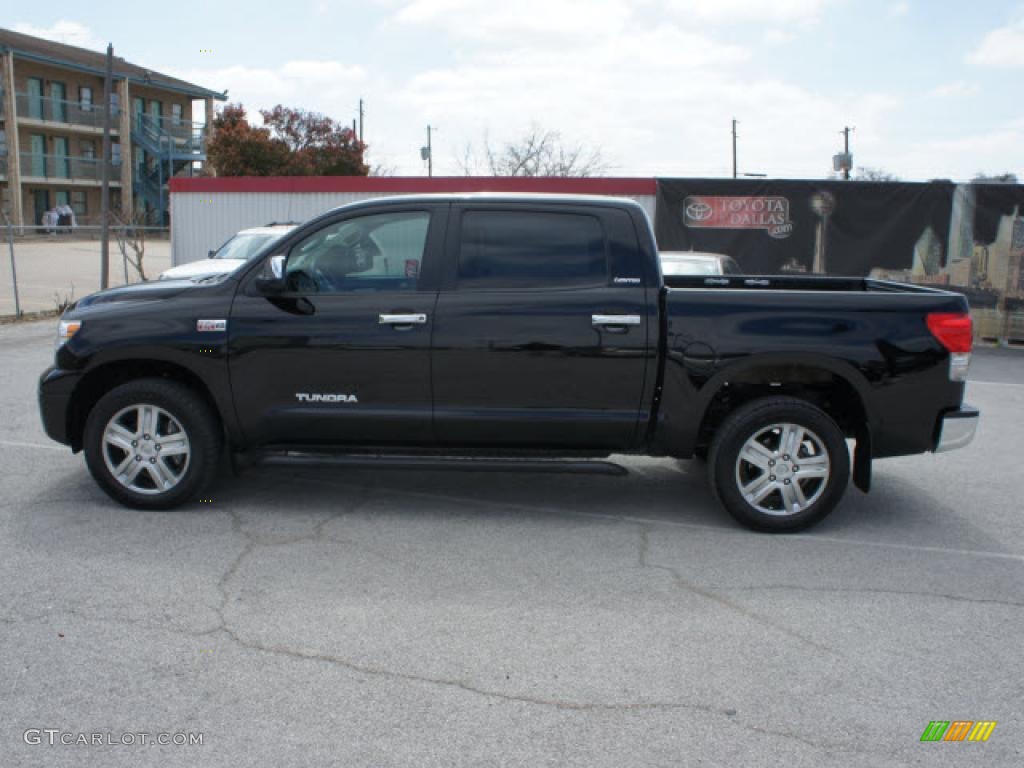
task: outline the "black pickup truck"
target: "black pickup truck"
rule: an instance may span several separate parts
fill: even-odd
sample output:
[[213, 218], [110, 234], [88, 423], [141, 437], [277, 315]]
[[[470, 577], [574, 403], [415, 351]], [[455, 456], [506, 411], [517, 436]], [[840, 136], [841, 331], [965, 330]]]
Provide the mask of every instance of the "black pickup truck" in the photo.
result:
[[310, 460], [363, 457], [490, 460], [597, 457], [618, 453], [705, 459], [716, 497], [737, 520], [759, 530], [792, 532], [820, 520], [838, 503], [850, 481], [867, 492], [873, 458], [956, 449], [972, 440], [979, 412], [961, 404], [973, 333], [965, 299], [956, 293], [865, 279], [786, 276], [663, 277], [649, 220], [638, 203], [622, 199], [514, 195], [447, 195], [381, 199], [341, 207], [303, 224], [230, 275], [114, 288], [79, 300], [60, 320], [56, 359], [38, 383], [42, 419], [49, 437], [84, 452], [89, 471], [111, 498], [137, 508], [168, 508], [196, 498], [216, 475], [223, 456]]

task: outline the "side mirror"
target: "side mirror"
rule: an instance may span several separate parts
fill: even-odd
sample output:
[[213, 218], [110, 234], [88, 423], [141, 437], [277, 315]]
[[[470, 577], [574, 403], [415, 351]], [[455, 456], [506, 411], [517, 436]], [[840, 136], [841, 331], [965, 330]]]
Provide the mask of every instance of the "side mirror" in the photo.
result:
[[284, 292], [286, 287], [284, 271], [285, 267], [286, 256], [282, 254], [271, 256], [262, 270], [262, 274], [256, 279], [255, 284], [260, 292], [266, 294], [279, 294]]
[[216, 254], [216, 250], [212, 249], [208, 251], [208, 258], [214, 258]]

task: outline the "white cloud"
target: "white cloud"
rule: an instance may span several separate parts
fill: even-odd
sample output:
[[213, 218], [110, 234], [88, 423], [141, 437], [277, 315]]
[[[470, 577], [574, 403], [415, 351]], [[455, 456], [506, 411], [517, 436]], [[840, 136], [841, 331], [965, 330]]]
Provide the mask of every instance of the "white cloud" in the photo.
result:
[[956, 80], [938, 85], [927, 91], [927, 96], [940, 99], [955, 98], [973, 95], [979, 91], [979, 86], [975, 83], [962, 80]]
[[[279, 103], [316, 110], [347, 124], [355, 114], [358, 98], [366, 98], [369, 162], [391, 164], [400, 175], [425, 172], [418, 156], [428, 122], [434, 128], [435, 174], [459, 174], [458, 161], [467, 142], [479, 144], [486, 132], [495, 144], [515, 138], [533, 123], [560, 132], [566, 140], [600, 148], [615, 175], [724, 176], [731, 171], [730, 120], [739, 119], [739, 170], [783, 177], [823, 177], [830, 172], [832, 155], [842, 146], [841, 127], [856, 124], [852, 145], [857, 164], [884, 168], [904, 178], [967, 177], [979, 167], [998, 167], [995, 147], [1009, 159], [1020, 151], [1007, 142], [1015, 127], [987, 142], [975, 136], [976, 148], [957, 147], [944, 154], [901, 141], [899, 128], [915, 118], [904, 97], [886, 91], [858, 88], [851, 77], [839, 79], [839, 87], [808, 88], [764, 65], [772, 52], [758, 46], [730, 45], [730, 30], [712, 25], [695, 26], [667, 8], [676, 0], [646, 0], [642, 3], [596, 0], [587, 14], [559, 0], [523, 0], [516, 13], [483, 0], [377, 0], [386, 4], [384, 32], [431, 40], [431, 64], [399, 70], [367, 65], [365, 71], [351, 62], [295, 60], [279, 65], [174, 72], [187, 79], [215, 89], [229, 88], [231, 101], [242, 101], [251, 112]], [[790, 20], [762, 22], [765, 43], [783, 44], [804, 16], [822, 11], [827, 3], [783, 0], [780, 9]], [[975, 86], [952, 78], [933, 89], [935, 98], [968, 93]]]
[[[1019, 150], [1024, 141], [1024, 120], [1016, 120], [988, 131], [953, 137], [946, 137], [924, 141], [893, 155], [892, 166], [899, 168], [901, 173], [920, 178], [939, 176], [965, 180], [982, 170], [993, 173], [1012, 172], [1020, 176], [1024, 173], [1024, 161]], [[944, 169], [957, 169], [957, 173], [937, 172], [936, 167]], [[941, 164], [936, 164], [936, 158], [941, 158]]]
[[806, 23], [816, 21], [831, 0], [771, 0], [767, 1], [753, 0], [670, 0], [670, 6], [690, 18], [711, 22], [732, 24], [797, 22]]
[[76, 21], [62, 19], [47, 27], [41, 27], [26, 23], [16, 23], [12, 29], [17, 32], [75, 46], [101, 51], [105, 51], [107, 43], [97, 38], [89, 27]]
[[784, 45], [793, 41], [796, 37], [792, 30], [776, 28], [768, 28], [763, 35], [765, 43], [775, 46]]
[[436, 25], [452, 38], [500, 42], [505, 45], [529, 46], [548, 42], [553, 38], [576, 41], [616, 35], [627, 31], [626, 23], [632, 14], [630, 3], [625, 0], [591, 0], [587, 3], [576, 0], [520, 0], [514, 3], [498, 3], [487, 0], [411, 0], [398, 9], [392, 18], [398, 23], [409, 25]]
[[365, 76], [365, 72], [360, 65], [344, 65], [336, 61], [324, 60], [294, 60], [286, 63], [281, 70], [282, 76], [287, 79], [299, 79], [320, 85], [324, 83], [349, 83], [361, 79]]
[[1024, 15], [1015, 21], [989, 32], [983, 39], [977, 48], [968, 55], [968, 61], [975, 65], [997, 68], [1024, 68]]
[[334, 61], [293, 60], [276, 69], [238, 65], [216, 69], [181, 69], [165, 66], [161, 71], [214, 90], [228, 89], [230, 102], [241, 102], [248, 110], [250, 119], [259, 122], [258, 110], [270, 108], [279, 103], [326, 113], [330, 116], [347, 123], [350, 106], [341, 114], [336, 108], [358, 99], [358, 86], [365, 80], [366, 74], [362, 67]]
[[905, 0], [901, 0], [891, 4], [888, 9], [889, 15], [893, 17], [900, 17], [905, 16], [911, 11], [911, 4]]

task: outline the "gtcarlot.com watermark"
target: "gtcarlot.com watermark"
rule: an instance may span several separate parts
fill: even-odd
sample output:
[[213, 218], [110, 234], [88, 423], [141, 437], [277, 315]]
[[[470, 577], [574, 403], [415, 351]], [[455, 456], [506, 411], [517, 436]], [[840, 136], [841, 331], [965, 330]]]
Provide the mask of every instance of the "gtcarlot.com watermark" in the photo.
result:
[[23, 740], [27, 745], [72, 746], [199, 746], [203, 744], [204, 734], [200, 732], [73, 732], [49, 728], [31, 728], [24, 731]]

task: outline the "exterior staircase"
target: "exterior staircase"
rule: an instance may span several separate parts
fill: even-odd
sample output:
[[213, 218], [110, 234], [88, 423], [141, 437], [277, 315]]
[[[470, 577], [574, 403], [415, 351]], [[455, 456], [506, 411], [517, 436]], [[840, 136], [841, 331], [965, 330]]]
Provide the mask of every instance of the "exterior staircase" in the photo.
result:
[[157, 223], [165, 224], [169, 213], [168, 182], [170, 178], [181, 174], [190, 175], [194, 162], [206, 162], [205, 143], [205, 126], [187, 121], [173, 121], [169, 118], [139, 113], [133, 116], [131, 133], [133, 143], [144, 150], [146, 161], [134, 168], [134, 188], [153, 213]]

